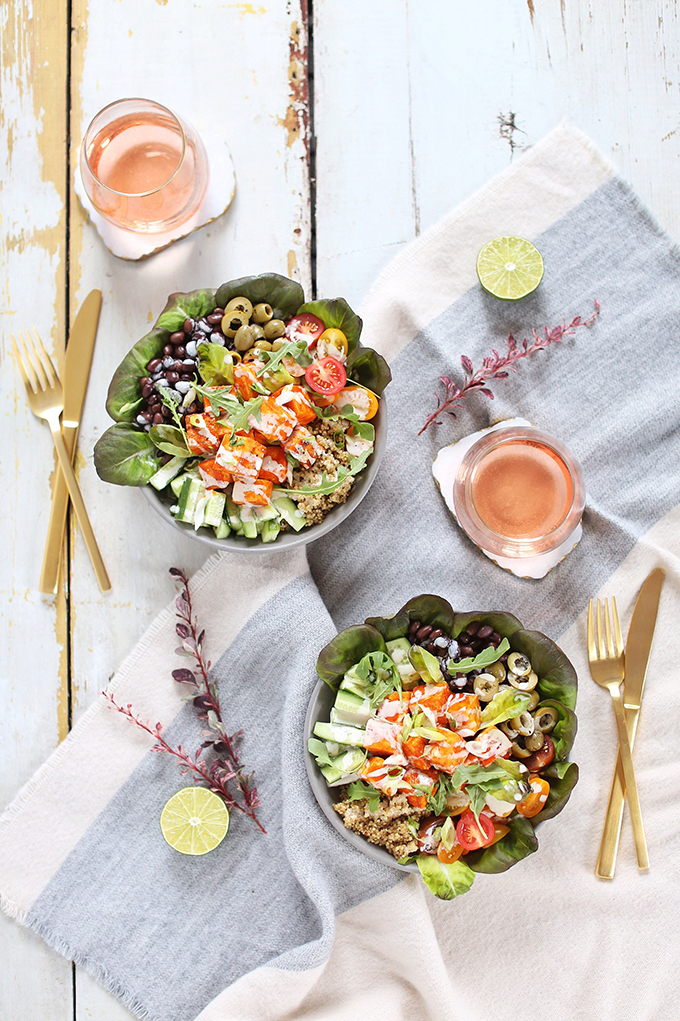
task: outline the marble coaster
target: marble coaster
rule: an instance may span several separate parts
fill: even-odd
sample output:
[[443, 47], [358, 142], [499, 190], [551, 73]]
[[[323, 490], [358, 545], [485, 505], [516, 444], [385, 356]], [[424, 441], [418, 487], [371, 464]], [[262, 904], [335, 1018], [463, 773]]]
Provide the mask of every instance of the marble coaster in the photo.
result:
[[90, 221], [97, 231], [108, 250], [118, 258], [134, 261], [145, 259], [215, 220], [226, 212], [233, 200], [235, 191], [235, 174], [230, 151], [225, 141], [219, 136], [207, 132], [200, 135], [206, 150], [210, 172], [209, 183], [200, 207], [191, 219], [169, 231], [161, 233], [139, 233], [115, 226], [98, 213], [85, 193], [79, 167], [75, 172], [74, 189]]
[[[480, 438], [495, 430], [509, 426], [534, 427], [532, 423], [520, 418], [515, 418], [498, 423], [490, 428], [473, 433], [439, 451], [433, 463], [433, 475], [448, 508], [458, 524], [453, 502], [453, 482], [463, 458], [472, 445]], [[511, 558], [499, 556], [479, 547], [484, 554], [501, 568], [519, 577], [538, 579], [542, 578], [562, 560], [578, 543], [582, 535], [582, 527], [580, 523], [556, 550], [533, 557]]]

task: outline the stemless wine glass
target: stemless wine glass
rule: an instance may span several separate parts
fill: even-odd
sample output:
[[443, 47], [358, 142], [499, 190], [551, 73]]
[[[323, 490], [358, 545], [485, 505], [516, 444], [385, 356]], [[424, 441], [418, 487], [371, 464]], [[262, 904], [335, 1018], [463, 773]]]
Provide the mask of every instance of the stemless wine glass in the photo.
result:
[[106, 219], [117, 226], [136, 232], [147, 233], [166, 232], [184, 223], [194, 215], [203, 199], [209, 179], [208, 161], [202, 141], [193, 127], [161, 104], [141, 98], [128, 98], [111, 103], [97, 114], [88, 127], [81, 149], [80, 168], [84, 189], [94, 208]]

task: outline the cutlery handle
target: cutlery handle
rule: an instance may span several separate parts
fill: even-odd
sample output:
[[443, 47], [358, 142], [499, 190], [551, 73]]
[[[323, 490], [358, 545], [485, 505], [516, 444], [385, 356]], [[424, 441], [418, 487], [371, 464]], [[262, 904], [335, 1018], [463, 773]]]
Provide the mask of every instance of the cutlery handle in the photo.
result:
[[88, 553], [92, 562], [100, 589], [104, 592], [111, 590], [111, 584], [102, 559], [72, 467], [62, 435], [58, 415], [48, 419], [59, 461], [84, 539]]
[[[59, 575], [62, 559], [62, 550], [66, 524], [69, 493], [63, 473], [58, 466], [53, 492], [48, 531], [39, 587], [40, 593], [57, 594]], [[76, 446], [77, 428], [63, 427], [62, 431], [64, 442], [69, 459], [72, 463]]]
[[630, 746], [626, 725], [623, 703], [620, 696], [619, 683], [613, 683], [608, 687], [612, 698], [619, 739], [619, 749], [630, 813], [636, 852], [638, 867], [640, 871], [648, 869], [649, 865], [641, 812]]
[[[618, 750], [607, 810], [595, 873], [598, 878], [605, 879], [612, 879], [614, 875], [623, 816], [623, 811], [625, 800], [625, 785], [620, 750]], [[634, 746], [639, 716], [639, 709], [628, 709], [625, 714], [627, 730], [631, 752]]]

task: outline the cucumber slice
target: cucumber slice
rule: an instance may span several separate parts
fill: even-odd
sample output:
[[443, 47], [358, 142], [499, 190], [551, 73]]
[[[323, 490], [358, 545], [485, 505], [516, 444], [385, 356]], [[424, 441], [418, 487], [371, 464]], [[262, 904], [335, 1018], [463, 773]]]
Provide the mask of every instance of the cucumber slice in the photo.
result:
[[315, 724], [313, 732], [315, 736], [327, 741], [335, 742], [341, 745], [345, 745], [363, 747], [365, 731], [355, 727], [336, 724], [326, 723], [320, 721]]
[[151, 478], [149, 482], [154, 488], [160, 491], [174, 479], [181, 470], [187, 459], [179, 456], [175, 456], [157, 471]]
[[220, 522], [214, 528], [216, 538], [221, 539], [225, 538], [231, 533], [231, 529], [228, 522], [225, 518], [222, 518]]
[[262, 524], [261, 539], [263, 543], [265, 543], [274, 541], [280, 533], [280, 520], [267, 520]]
[[223, 492], [217, 491], [212, 491], [209, 496], [203, 515], [203, 524], [207, 526], [217, 527], [223, 519], [223, 515], [226, 501], [226, 496]]
[[300, 531], [307, 524], [306, 519], [293, 500], [282, 494], [277, 494], [275, 490], [272, 496], [272, 503], [282, 518], [296, 531]]
[[176, 520], [192, 524], [194, 523], [195, 513], [199, 499], [205, 495], [205, 488], [201, 482], [186, 475], [178, 500], [178, 512], [176, 516]]

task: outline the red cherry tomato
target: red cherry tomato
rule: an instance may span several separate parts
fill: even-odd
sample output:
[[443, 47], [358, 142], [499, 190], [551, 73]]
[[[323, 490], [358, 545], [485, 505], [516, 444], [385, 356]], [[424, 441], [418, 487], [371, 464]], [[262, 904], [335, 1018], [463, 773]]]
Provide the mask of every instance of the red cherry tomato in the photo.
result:
[[305, 371], [305, 380], [312, 390], [325, 396], [337, 394], [343, 389], [347, 378], [344, 366], [335, 357], [329, 356], [312, 363]]
[[555, 747], [552, 738], [548, 735], [544, 735], [544, 743], [541, 749], [528, 757], [522, 760], [522, 764], [532, 773], [539, 771], [552, 762], [555, 756]]
[[292, 317], [287, 324], [285, 328], [285, 334], [289, 340], [294, 341], [304, 340], [308, 345], [309, 348], [313, 348], [319, 338], [325, 330], [325, 326], [323, 322], [319, 317], [307, 312], [303, 312]]
[[495, 829], [493, 821], [486, 815], [480, 815], [478, 824], [472, 811], [468, 810], [461, 815], [456, 827], [456, 833], [458, 841], [465, 851], [474, 850], [485, 847], [493, 842], [495, 835]]

